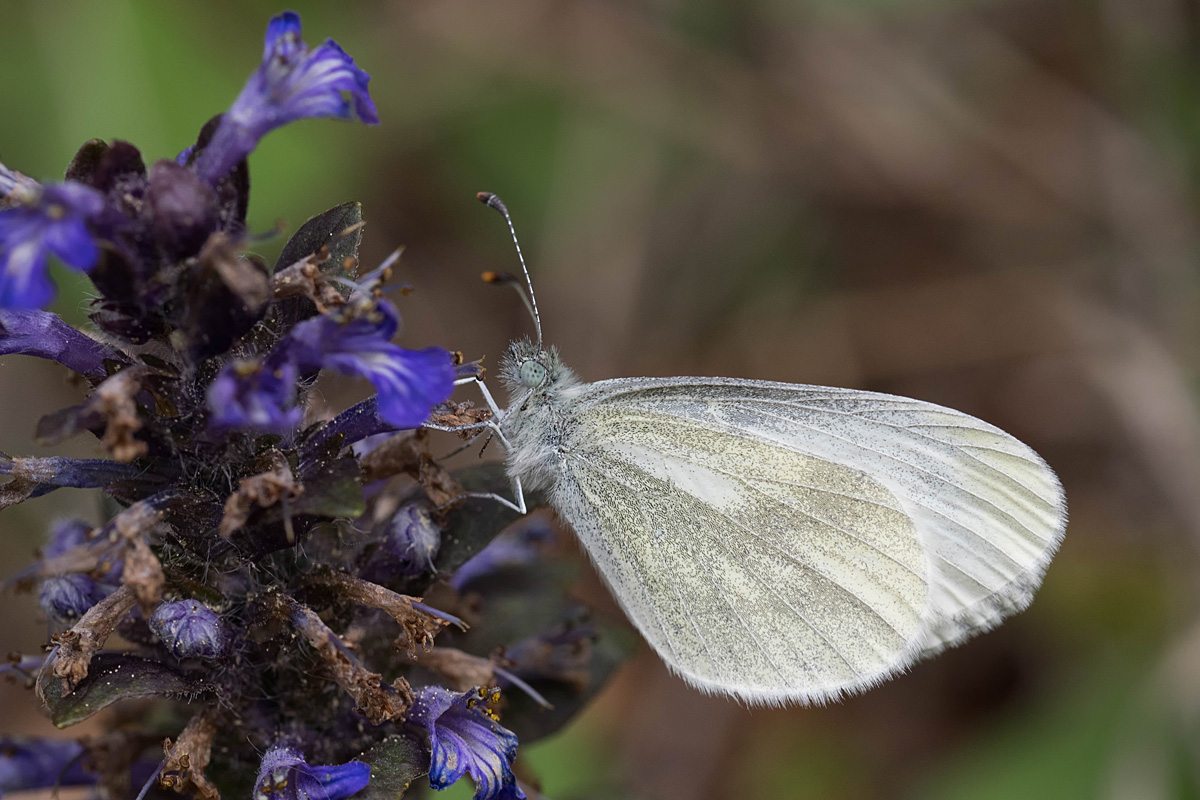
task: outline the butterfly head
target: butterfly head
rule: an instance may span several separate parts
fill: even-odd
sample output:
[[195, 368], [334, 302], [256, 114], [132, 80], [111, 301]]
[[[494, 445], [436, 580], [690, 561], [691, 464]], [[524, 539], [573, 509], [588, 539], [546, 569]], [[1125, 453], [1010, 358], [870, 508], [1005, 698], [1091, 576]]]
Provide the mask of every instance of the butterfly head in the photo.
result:
[[572, 373], [561, 361], [555, 348], [544, 349], [528, 339], [520, 339], [512, 343], [501, 362], [500, 375], [511, 396], [526, 394], [554, 393], [567, 386], [575, 385], [577, 381]]

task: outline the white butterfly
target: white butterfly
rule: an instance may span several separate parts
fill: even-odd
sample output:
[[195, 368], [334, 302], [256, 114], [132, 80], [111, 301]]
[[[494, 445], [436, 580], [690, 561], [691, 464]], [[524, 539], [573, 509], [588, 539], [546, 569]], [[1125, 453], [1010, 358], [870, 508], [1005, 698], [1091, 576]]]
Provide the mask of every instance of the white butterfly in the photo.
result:
[[[1066, 530], [1062, 485], [1036, 452], [998, 428], [960, 412], [908, 398], [845, 389], [723, 378], [622, 379], [584, 384], [541, 343], [540, 322], [529, 288], [539, 342], [515, 341], [501, 364], [511, 404], [501, 412], [483, 388], [496, 416], [491, 424], [508, 451], [507, 468], [518, 497], [512, 507], [525, 511], [522, 487], [545, 489], [556, 512], [573, 528], [631, 621], [669, 666], [695, 687], [756, 703], [821, 702], [873, 686], [918, 660], [983, 631], [1027, 606]], [[482, 194], [480, 198], [509, 217], [498, 197]]]

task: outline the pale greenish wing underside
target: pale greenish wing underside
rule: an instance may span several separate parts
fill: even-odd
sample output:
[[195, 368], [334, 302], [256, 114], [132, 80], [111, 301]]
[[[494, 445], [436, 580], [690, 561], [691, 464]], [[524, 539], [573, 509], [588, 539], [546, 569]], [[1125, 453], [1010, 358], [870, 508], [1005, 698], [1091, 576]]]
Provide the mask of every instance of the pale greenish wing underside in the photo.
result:
[[669, 664], [700, 688], [736, 694], [750, 701], [821, 700], [874, 684], [911, 661], [919, 643], [927, 601], [925, 558], [913, 525], [890, 492], [866, 474], [735, 434], [674, 425], [672, 419], [603, 406], [582, 412], [589, 446], [571, 450], [555, 502], [597, 562], [631, 619]]
[[687, 378], [610, 380], [589, 386], [572, 411], [580, 426], [567, 457], [555, 504], [574, 527], [634, 621], [666, 661], [696, 685], [757, 701], [818, 700], [874, 684], [922, 655], [955, 643], [1027, 605], [1065, 528], [1065, 508], [1056, 476], [1033, 451], [1012, 437], [973, 417], [920, 401], [865, 392], [762, 382]]

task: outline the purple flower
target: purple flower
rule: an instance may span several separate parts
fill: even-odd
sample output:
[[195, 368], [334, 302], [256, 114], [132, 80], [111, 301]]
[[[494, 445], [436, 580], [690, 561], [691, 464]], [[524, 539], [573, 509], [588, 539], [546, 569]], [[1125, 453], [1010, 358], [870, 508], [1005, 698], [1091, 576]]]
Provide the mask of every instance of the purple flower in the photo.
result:
[[[39, 604], [49, 617], [60, 623], [67, 625], [73, 624], [94, 605], [112, 592], [120, 579], [123, 565], [118, 560], [98, 581], [89, 575], [76, 573], [52, 575], [44, 579], [39, 594]], [[91, 527], [79, 520], [67, 519], [52, 523], [48, 542], [42, 551], [42, 561], [48, 561], [89, 543]]]
[[228, 640], [228, 635], [225, 625], [215, 613], [197, 601], [188, 600], [159, 604], [149, 619], [149, 627], [177, 658], [214, 658], [222, 652]]
[[91, 188], [75, 182], [67, 183], [45, 187], [39, 198], [29, 204], [0, 211], [0, 308], [39, 308], [52, 300], [54, 288], [46, 273], [47, 257], [51, 252], [69, 266], [87, 272], [95, 265], [99, 257], [99, 252], [86, 223], [105, 209], [103, 196]]
[[84, 771], [80, 764], [84, 749], [78, 742], [72, 741], [5, 736], [0, 738], [0, 795], [10, 792], [59, 786], [88, 785], [96, 783], [97, 777]]
[[[92, 535], [92, 528], [87, 523], [74, 519], [64, 519], [51, 523], [49, 541], [42, 550], [42, 560], [47, 561], [86, 545], [103, 544], [103, 537]], [[115, 585], [119, 582], [123, 571], [123, 562], [118, 560], [108, 566], [106, 572], [100, 576], [100, 583]]]
[[375, 386], [378, 394], [378, 415], [397, 428], [416, 428], [426, 421], [434, 405], [446, 400], [452, 392], [455, 375], [451, 354], [440, 348], [432, 347], [417, 351], [407, 350], [391, 342], [399, 327], [399, 317], [394, 305], [384, 300], [376, 300], [365, 306], [356, 305], [350, 313], [339, 315], [324, 314], [304, 321], [295, 326], [282, 346], [288, 347], [288, 357], [303, 370], [325, 368], [365, 378]]
[[0, 355], [23, 354], [56, 361], [82, 375], [100, 379], [106, 375], [104, 360], [116, 356], [108, 348], [64, 322], [54, 313], [32, 309], [14, 310], [0, 308]]
[[73, 573], [48, 577], [44, 580], [39, 595], [39, 603], [43, 610], [53, 619], [65, 625], [72, 625], [93, 606], [110, 593], [88, 575]]
[[266, 35], [262, 62], [228, 111], [224, 114], [212, 139], [196, 161], [197, 174], [211, 183], [216, 183], [253, 150], [260, 139], [273, 129], [302, 118], [334, 117], [344, 119], [358, 118], [368, 124], [378, 124], [376, 108], [368, 93], [369, 75], [355, 65], [354, 61], [332, 39], [310, 51], [301, 38], [300, 16], [293, 12], [285, 12], [270, 21]]
[[302, 419], [303, 409], [294, 406], [298, 373], [295, 365], [278, 359], [268, 359], [267, 363], [251, 360], [239, 360], [227, 365], [208, 388], [208, 405], [212, 413], [211, 425], [216, 428], [247, 428], [267, 432], [284, 433], [294, 430]]
[[427, 686], [418, 690], [414, 703], [408, 714], [408, 721], [426, 728], [430, 738], [431, 762], [429, 773], [431, 786], [441, 791], [468, 773], [477, 787], [472, 800], [521, 800], [527, 796], [517, 786], [510, 766], [517, 753], [518, 740], [515, 734], [503, 727], [481, 703], [488, 696], [478, 688], [460, 694], [438, 686]]
[[91, 529], [89, 525], [79, 520], [73, 519], [63, 519], [52, 523], [49, 532], [49, 540], [42, 552], [43, 557], [47, 559], [56, 557], [87, 543]]
[[371, 774], [370, 766], [363, 762], [353, 761], [337, 766], [310, 766], [299, 751], [285, 744], [275, 744], [263, 757], [253, 796], [255, 800], [341, 800], [357, 793], [368, 785]]
[[434, 570], [433, 559], [440, 548], [441, 530], [434, 522], [427, 507], [419, 503], [410, 503], [401, 507], [394, 515], [389, 523], [385, 545], [398, 562], [397, 567], [401, 576], [410, 577]]

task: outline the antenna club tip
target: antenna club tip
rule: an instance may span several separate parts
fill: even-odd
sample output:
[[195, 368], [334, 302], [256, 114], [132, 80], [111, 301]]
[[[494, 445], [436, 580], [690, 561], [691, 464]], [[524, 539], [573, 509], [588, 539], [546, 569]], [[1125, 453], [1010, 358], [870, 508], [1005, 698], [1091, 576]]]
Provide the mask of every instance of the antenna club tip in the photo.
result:
[[494, 271], [486, 271], [481, 274], [482, 281], [486, 283], [496, 283], [501, 279], [499, 274]]
[[507, 217], [508, 213], [506, 206], [499, 196], [490, 192], [479, 192], [476, 196], [479, 201], [492, 208], [497, 210], [503, 215]]

